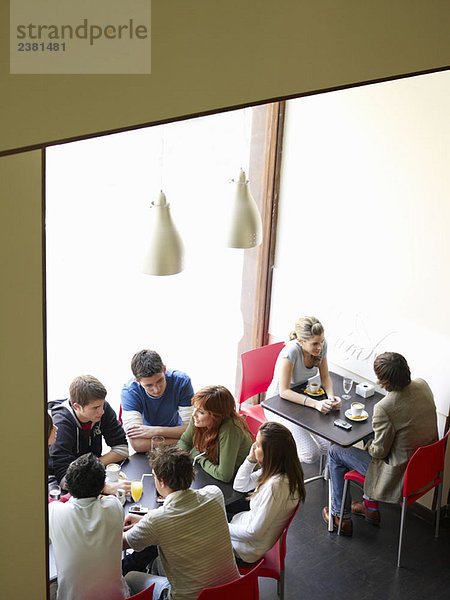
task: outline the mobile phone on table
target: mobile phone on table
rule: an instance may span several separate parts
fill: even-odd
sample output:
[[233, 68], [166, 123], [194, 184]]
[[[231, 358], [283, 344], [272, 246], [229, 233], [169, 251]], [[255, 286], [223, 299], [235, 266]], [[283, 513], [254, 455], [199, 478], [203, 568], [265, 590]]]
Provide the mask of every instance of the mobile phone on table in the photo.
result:
[[129, 508], [129, 513], [135, 514], [142, 515], [146, 514], [148, 512], [148, 508], [140, 506], [133, 506]]
[[341, 419], [337, 419], [334, 421], [334, 425], [343, 429], [348, 430], [352, 428], [352, 425], [349, 423]]

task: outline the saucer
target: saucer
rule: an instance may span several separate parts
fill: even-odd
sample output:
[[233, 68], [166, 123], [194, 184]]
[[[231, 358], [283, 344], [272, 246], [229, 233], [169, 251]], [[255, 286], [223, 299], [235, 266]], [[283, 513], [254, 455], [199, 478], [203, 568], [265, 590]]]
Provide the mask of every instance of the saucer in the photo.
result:
[[310, 394], [310, 395], [314, 396], [321, 395], [325, 394], [324, 388], [320, 387], [316, 390], [318, 391], [311, 391], [306, 388], [304, 389], [302, 393]]
[[368, 414], [365, 410], [362, 411], [361, 416], [356, 417], [352, 416], [351, 409], [347, 409], [345, 412], [345, 416], [352, 421], [357, 421], [361, 422], [366, 420], [367, 419], [369, 415]]

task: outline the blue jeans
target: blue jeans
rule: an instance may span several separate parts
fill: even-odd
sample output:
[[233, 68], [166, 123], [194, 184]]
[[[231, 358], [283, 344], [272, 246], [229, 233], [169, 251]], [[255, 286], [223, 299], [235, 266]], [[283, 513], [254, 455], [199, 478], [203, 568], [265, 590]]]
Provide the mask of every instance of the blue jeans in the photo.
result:
[[[329, 466], [331, 482], [331, 492], [332, 496], [331, 507], [332, 514], [338, 516], [340, 515], [341, 506], [343, 495], [345, 473], [351, 470], [355, 470], [365, 476], [372, 458], [367, 451], [353, 447], [349, 447], [345, 448], [333, 443], [329, 450]], [[348, 517], [351, 512], [351, 499], [348, 493], [346, 503], [344, 510], [344, 517]]]

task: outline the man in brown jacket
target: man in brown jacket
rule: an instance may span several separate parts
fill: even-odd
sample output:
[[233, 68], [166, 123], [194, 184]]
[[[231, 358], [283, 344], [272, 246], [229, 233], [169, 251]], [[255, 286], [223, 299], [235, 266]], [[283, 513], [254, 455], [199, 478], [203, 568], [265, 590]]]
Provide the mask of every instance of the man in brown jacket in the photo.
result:
[[[384, 398], [375, 405], [372, 423], [374, 435], [366, 450], [353, 447], [348, 448], [332, 445], [329, 451], [329, 461], [332, 495], [331, 508], [335, 526], [338, 526], [344, 485], [344, 474], [350, 470], [356, 470], [365, 476], [364, 497], [363, 502], [350, 502], [349, 495], [344, 511], [341, 533], [348, 536], [352, 535], [352, 524], [350, 512], [365, 517], [366, 521], [378, 526], [380, 521], [377, 500], [394, 503], [401, 502], [404, 473], [409, 460], [419, 446], [425, 446], [438, 440], [436, 409], [432, 393], [427, 383], [421, 379], [411, 381], [410, 372], [406, 359], [402, 355], [388, 351], [378, 356], [374, 363], [374, 370], [380, 385], [389, 392]], [[329, 516], [327, 506], [323, 510], [323, 518], [328, 524]]]

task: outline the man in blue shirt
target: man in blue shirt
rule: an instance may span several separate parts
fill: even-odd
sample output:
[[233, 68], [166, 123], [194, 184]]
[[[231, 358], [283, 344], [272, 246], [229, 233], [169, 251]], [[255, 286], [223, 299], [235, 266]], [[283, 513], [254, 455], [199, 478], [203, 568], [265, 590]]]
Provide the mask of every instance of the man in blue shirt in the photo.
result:
[[124, 427], [131, 446], [137, 452], [145, 452], [151, 449], [151, 439], [156, 436], [164, 436], [167, 445], [176, 443], [186, 428], [192, 413], [191, 401], [194, 393], [189, 376], [180, 371], [167, 369], [161, 358], [154, 350], [142, 350], [134, 355], [131, 362], [131, 367], [134, 378], [124, 385], [121, 395], [121, 401]]

